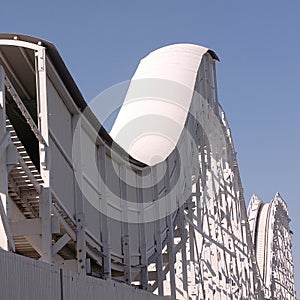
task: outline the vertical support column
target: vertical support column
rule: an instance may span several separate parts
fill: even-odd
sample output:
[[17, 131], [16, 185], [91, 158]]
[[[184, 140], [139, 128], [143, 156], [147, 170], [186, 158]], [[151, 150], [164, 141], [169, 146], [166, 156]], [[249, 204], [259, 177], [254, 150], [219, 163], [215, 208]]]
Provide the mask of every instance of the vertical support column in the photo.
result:
[[43, 179], [44, 183], [44, 187], [50, 187], [50, 164], [49, 141], [48, 114], [47, 92], [46, 81], [47, 83], [46, 72], [46, 64], [45, 49], [46, 48], [42, 47], [35, 53], [36, 57], [36, 83], [37, 103], [38, 127], [43, 138], [46, 144], [39, 142], [41, 175]]
[[100, 189], [101, 195], [100, 204], [101, 208], [100, 211], [102, 212], [101, 219], [101, 233], [103, 248], [103, 252], [104, 256], [103, 261], [103, 267], [104, 279], [111, 279], [111, 254], [110, 237], [110, 233], [108, 228], [107, 205], [107, 200], [108, 196], [107, 189], [107, 182], [106, 159], [106, 154], [105, 145], [100, 145], [98, 151], [99, 151], [98, 160], [98, 169], [100, 173]]
[[84, 202], [84, 199], [82, 193], [82, 172], [81, 165], [82, 167], [81, 134], [82, 127], [81, 124], [81, 118], [80, 114], [75, 114], [72, 119], [73, 133], [73, 150], [74, 166], [76, 174], [77, 174], [74, 178], [75, 209], [76, 227], [77, 228], [76, 239], [77, 264], [78, 272], [82, 273], [86, 273], [86, 252], [85, 229]]
[[47, 187], [41, 186], [40, 196], [39, 201], [39, 216], [42, 220], [42, 255], [41, 260], [45, 262], [50, 263], [52, 262], [52, 241], [51, 220], [51, 192], [49, 187]]
[[170, 172], [170, 168], [169, 159], [167, 159], [167, 168], [166, 172], [168, 172], [168, 176], [167, 176], [165, 184], [166, 184], [166, 203], [168, 211], [167, 219], [168, 235], [168, 244], [167, 242], [168, 256], [169, 268], [170, 276], [171, 298], [172, 299], [176, 299], [176, 292], [175, 273], [175, 260], [174, 241], [174, 237], [173, 218], [172, 220], [173, 213], [170, 213], [171, 207], [171, 201], [174, 201], [174, 199], [170, 199], [170, 184], [169, 180], [171, 175]]
[[176, 299], [176, 292], [175, 273], [175, 260], [174, 241], [174, 233], [173, 228], [172, 215], [168, 215], [167, 219], [168, 233], [168, 242], [167, 246], [168, 252], [168, 259], [169, 265], [170, 279], [171, 295], [171, 299]]
[[141, 247], [140, 245], [141, 260], [141, 264], [142, 268], [141, 273], [141, 285], [144, 290], [148, 290], [148, 283], [149, 279], [148, 272], [148, 260], [147, 255], [146, 234], [146, 226], [145, 219], [144, 215], [145, 215], [143, 208], [142, 210], [143, 204], [144, 194], [145, 192], [143, 188], [143, 171], [139, 172], [141, 173], [137, 173], [137, 179], [138, 195], [138, 199], [140, 214], [140, 224], [139, 222], [140, 233]]
[[[155, 223], [155, 235], [156, 251], [158, 254], [156, 261], [156, 276], [158, 291], [158, 295], [163, 296], [164, 294], [163, 279], [164, 281], [163, 274], [163, 263], [162, 248], [161, 227], [161, 221], [159, 218]], [[153, 168], [152, 166], [153, 178], [153, 185], [154, 183], [153, 192], [153, 201], [157, 201], [159, 196], [157, 184], [157, 170], [155, 165]], [[155, 205], [156, 209], [156, 216], [159, 216], [159, 213], [157, 205]]]
[[[190, 251], [189, 256], [190, 276], [190, 284], [193, 290], [195, 289], [196, 285], [196, 270], [195, 266], [196, 262], [195, 253], [195, 247], [194, 242], [195, 244], [194, 234], [194, 230], [193, 226], [189, 223], [189, 245]], [[192, 201], [188, 201], [188, 216], [189, 220], [194, 220], [194, 214], [192, 205]], [[199, 224], [199, 222], [200, 215], [198, 215], [198, 206], [197, 209], [197, 214], [196, 218]], [[195, 184], [199, 186], [198, 182]], [[196, 189], [196, 194], [197, 192], [197, 187]]]
[[[184, 205], [185, 199], [182, 199], [183, 196], [182, 191], [182, 181], [185, 176], [185, 168], [187, 167], [179, 162], [188, 162], [190, 158], [187, 152], [183, 152], [179, 151], [181, 154], [175, 157], [175, 171], [176, 177], [178, 181], [176, 185], [176, 191], [174, 197], [176, 194], [176, 205], [178, 209], [176, 219], [176, 227], [178, 232], [174, 238], [174, 245], [176, 241], [176, 249], [179, 245], [181, 249], [177, 249], [177, 254], [175, 251], [175, 265], [174, 269], [176, 274], [175, 279], [175, 294], [176, 298], [183, 299], [189, 299], [188, 292], [188, 279], [187, 258], [188, 244], [184, 210], [185, 204]], [[186, 137], [184, 137], [181, 145], [186, 145]], [[169, 173], [169, 177], [171, 180], [171, 173]], [[179, 262], [181, 266], [180, 270]], [[177, 239], [180, 238], [180, 241]]]
[[129, 233], [128, 212], [127, 199], [128, 199], [126, 183], [126, 178], [127, 168], [125, 164], [121, 164], [120, 166], [120, 170], [121, 188], [121, 201], [123, 202], [121, 215], [122, 213], [122, 227], [123, 229], [122, 244], [124, 259], [124, 271], [125, 283], [130, 284], [132, 280], [131, 273], [131, 259], [130, 242]]
[[40, 172], [43, 179], [43, 182], [40, 195], [40, 210], [39, 214], [42, 220], [42, 255], [41, 260], [51, 264], [52, 260], [52, 236], [51, 223], [52, 203], [52, 199], [50, 185], [50, 164], [49, 141], [48, 116], [47, 91], [46, 86], [46, 65], [45, 48], [41, 46], [37, 52], [36, 50], [35, 57], [36, 79], [37, 107], [38, 126], [45, 143], [39, 143], [40, 164]]
[[[0, 200], [2, 203], [4, 210], [4, 212], [6, 215], [7, 211], [8, 177], [7, 171], [6, 160], [6, 151], [3, 151], [3, 153], [0, 157]], [[6, 131], [6, 121], [5, 98], [5, 72], [2, 66], [0, 66], [0, 144], [4, 139]], [[0, 217], [0, 248], [5, 249], [3, 250], [8, 250], [7, 236], [5, 231], [4, 224], [4, 220]]]
[[187, 238], [186, 223], [184, 215], [184, 208], [182, 205], [179, 210], [179, 214], [180, 222], [179, 220], [180, 228], [180, 240], [181, 244], [182, 262], [182, 273], [183, 289], [184, 297], [188, 298], [188, 285], [187, 266], [187, 248]]

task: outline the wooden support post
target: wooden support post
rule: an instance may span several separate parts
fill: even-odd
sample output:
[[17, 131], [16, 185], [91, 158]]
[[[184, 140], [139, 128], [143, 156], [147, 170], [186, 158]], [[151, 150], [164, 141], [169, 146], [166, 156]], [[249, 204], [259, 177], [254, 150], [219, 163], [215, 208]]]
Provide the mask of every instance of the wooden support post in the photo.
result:
[[5, 211], [2, 201], [1, 196], [0, 197], [0, 214], [2, 222], [5, 232], [6, 237], [9, 243], [9, 249], [14, 252], [15, 252], [15, 246], [12, 234], [10, 227], [9, 220]]
[[124, 259], [124, 273], [125, 281], [127, 284], [131, 284], [132, 279], [131, 272], [131, 257], [130, 244], [129, 231], [128, 214], [128, 210], [127, 201], [128, 199], [126, 183], [126, 178], [127, 168], [125, 164], [121, 164], [123, 165], [120, 165], [120, 177], [122, 181], [120, 181], [121, 187], [121, 200], [123, 204], [121, 207], [122, 207], [122, 230], [123, 228], [122, 244]]
[[41, 260], [48, 263], [52, 263], [52, 240], [51, 211], [52, 213], [51, 204], [52, 200], [51, 197], [51, 193], [50, 188], [47, 188], [43, 186], [41, 188], [39, 204], [40, 205], [39, 210], [40, 217], [42, 220], [42, 253]]
[[[164, 290], [163, 283], [164, 279], [163, 276], [163, 259], [162, 250], [161, 227], [161, 221], [159, 218], [155, 223], [155, 235], [156, 251], [158, 255], [156, 259], [156, 273], [157, 279], [158, 295], [163, 296], [164, 294]], [[159, 196], [158, 191], [157, 184], [157, 171], [156, 166], [152, 168], [153, 176], [153, 185], [154, 183], [153, 192], [153, 201], [157, 201]], [[156, 210], [156, 216], [159, 216], [159, 208], [155, 204]]]
[[76, 240], [77, 264], [78, 272], [86, 274], [86, 248], [85, 225], [84, 204], [84, 200], [82, 192], [82, 169], [81, 136], [81, 132], [82, 128], [81, 123], [81, 118], [79, 114], [75, 114], [72, 119], [73, 135], [73, 150], [74, 164], [76, 175], [76, 177], [74, 173], [74, 184], [75, 204], [75, 208], [76, 226], [77, 230], [76, 235]]
[[167, 168], [166, 172], [168, 172], [168, 174], [166, 182], [165, 181], [166, 187], [166, 204], [168, 212], [167, 218], [168, 236], [168, 241], [167, 245], [168, 253], [168, 259], [170, 276], [171, 298], [172, 299], [176, 299], [176, 292], [175, 271], [175, 259], [174, 242], [174, 238], [173, 217], [173, 213], [170, 212], [171, 202], [175, 200], [170, 198], [170, 194], [171, 196], [170, 184], [169, 179], [171, 175], [170, 169], [169, 158], [167, 161]]
[[[2, 202], [3, 212], [6, 216], [7, 212], [8, 182], [8, 178], [6, 160], [6, 146], [0, 158], [0, 201]], [[4, 140], [6, 132], [6, 121], [5, 98], [5, 72], [2, 66], [0, 66], [0, 142], [1, 144]], [[0, 247], [3, 249], [8, 250], [7, 236], [4, 225], [4, 220], [0, 218]]]
[[99, 210], [102, 212], [101, 219], [101, 233], [103, 248], [103, 252], [104, 256], [103, 261], [103, 274], [105, 279], [111, 279], [111, 258], [110, 233], [108, 228], [107, 205], [107, 200], [108, 195], [107, 190], [107, 183], [106, 156], [106, 152], [105, 145], [100, 145], [98, 151], [98, 169], [100, 173], [100, 191], [101, 195], [100, 204], [101, 209]]
[[[148, 272], [148, 264], [146, 238], [146, 225], [144, 215], [145, 215], [143, 210], [140, 210], [140, 224], [139, 222], [140, 233], [141, 247], [140, 245], [141, 261], [142, 270], [141, 273], [141, 285], [144, 290], [148, 290], [148, 283], [149, 279]], [[143, 181], [142, 170], [141, 173], [137, 173], [137, 177], [138, 197], [138, 203], [140, 203], [141, 207], [143, 202], [144, 196]]]
[[40, 47], [39, 49], [35, 54], [35, 67], [36, 81], [38, 128], [43, 139], [39, 141], [40, 171], [43, 181], [40, 193], [40, 206], [39, 213], [42, 220], [42, 255], [41, 260], [51, 264], [52, 261], [52, 233], [51, 224], [52, 202], [52, 198], [50, 186], [50, 162], [49, 139], [48, 116], [47, 92], [46, 85], [47, 80], [46, 75], [46, 63], [45, 58], [46, 56], [44, 47]]
[[39, 51], [36, 52], [35, 62], [36, 76], [36, 82], [37, 104], [38, 128], [43, 138], [43, 142], [40, 141], [39, 145], [40, 155], [40, 159], [41, 175], [43, 179], [45, 187], [50, 187], [50, 164], [49, 141], [48, 114], [47, 91], [46, 63], [46, 59], [45, 48], [41, 47]]
[[[187, 297], [188, 293], [188, 277], [187, 272], [188, 274], [187, 267], [187, 236], [186, 223], [184, 215], [184, 208], [185, 207], [181, 206], [179, 212], [179, 223], [181, 236], [182, 254], [182, 264], [183, 284], [183, 288], [185, 296]], [[191, 248], [195, 246], [192, 244], [193, 239], [191, 239], [190, 241], [189, 239], [190, 247]], [[195, 275], [196, 274], [191, 274], [191, 276]]]
[[[189, 226], [189, 231], [188, 229], [189, 235], [189, 241], [188, 239], [189, 245], [189, 256], [190, 282], [191, 289], [195, 290], [196, 286], [196, 269], [195, 264], [196, 266], [195, 246], [195, 241], [194, 237], [195, 235], [193, 226], [190, 223]], [[188, 206], [188, 218], [191, 220], [193, 220], [194, 216], [192, 205], [192, 201], [189, 201]], [[197, 218], [201, 217], [197, 215], [196, 218]]]

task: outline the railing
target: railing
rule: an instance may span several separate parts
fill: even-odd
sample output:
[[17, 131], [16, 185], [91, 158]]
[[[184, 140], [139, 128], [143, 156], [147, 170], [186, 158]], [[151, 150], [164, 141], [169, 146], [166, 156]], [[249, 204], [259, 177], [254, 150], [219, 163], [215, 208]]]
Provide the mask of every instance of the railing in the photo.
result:
[[5, 80], [5, 85], [8, 91], [17, 105], [26, 121], [29, 125], [32, 131], [36, 137], [39, 142], [45, 145], [46, 143], [40, 131], [36, 125], [30, 114], [27, 109], [23, 102], [16, 91], [8, 77], [6, 75]]

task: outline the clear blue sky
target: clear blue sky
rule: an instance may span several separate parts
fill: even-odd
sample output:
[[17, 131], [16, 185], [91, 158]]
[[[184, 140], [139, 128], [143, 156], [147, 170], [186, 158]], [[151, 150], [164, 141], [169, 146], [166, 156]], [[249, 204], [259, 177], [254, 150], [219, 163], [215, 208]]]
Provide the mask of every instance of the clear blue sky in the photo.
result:
[[240, 170], [247, 200], [255, 191], [264, 201], [270, 201], [278, 190], [288, 204], [290, 216], [292, 220], [291, 227], [294, 232], [293, 241], [293, 248], [296, 273], [297, 291], [300, 293], [300, 169], [299, 155], [300, 151], [299, 131], [300, 123], [300, 0], [264, 1], [219, 0], [197, 1], [154, 0], [148, 1], [69, 1], [16, 1], [12, 0], [1, 3], [0, 32], [15, 32], [38, 36], [51, 41], [56, 45], [85, 97], [88, 102], [105, 89], [118, 82], [130, 79], [140, 59], [151, 51], [166, 44], [184, 42], [200, 44], [214, 49], [222, 59], [218, 66], [218, 84], [220, 101], [224, 107], [231, 126], [238, 155]]

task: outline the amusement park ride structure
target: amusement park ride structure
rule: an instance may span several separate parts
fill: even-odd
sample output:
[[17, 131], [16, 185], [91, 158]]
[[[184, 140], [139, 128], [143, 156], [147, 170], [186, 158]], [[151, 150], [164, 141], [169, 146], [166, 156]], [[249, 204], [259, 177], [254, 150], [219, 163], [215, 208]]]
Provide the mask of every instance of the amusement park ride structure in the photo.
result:
[[[219, 59], [212, 50], [199, 46], [187, 44], [172, 45], [154, 51], [141, 61], [132, 79], [124, 101], [110, 134], [102, 126], [83, 98], [54, 45], [46, 41], [24, 35], [0, 34], [0, 214], [0, 246], [5, 250], [72, 272], [81, 273], [84, 278], [94, 277], [121, 282], [153, 294], [171, 299], [296, 299], [288, 213], [286, 204], [278, 193], [271, 203], [264, 204], [255, 194], [251, 199], [247, 214], [232, 136], [225, 114], [218, 100], [215, 63]], [[62, 279], [61, 290], [66, 289]]]

